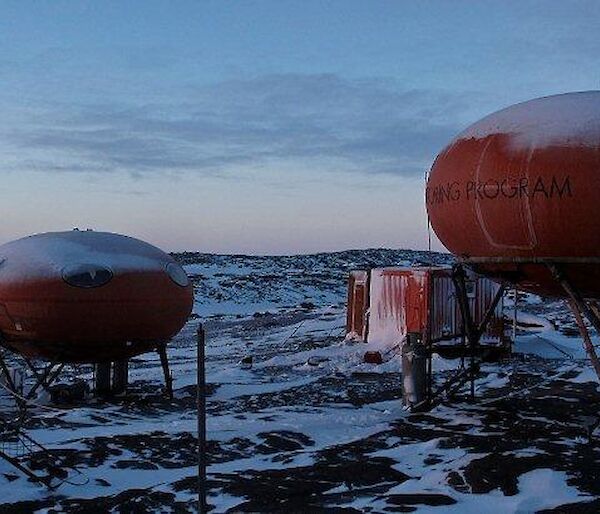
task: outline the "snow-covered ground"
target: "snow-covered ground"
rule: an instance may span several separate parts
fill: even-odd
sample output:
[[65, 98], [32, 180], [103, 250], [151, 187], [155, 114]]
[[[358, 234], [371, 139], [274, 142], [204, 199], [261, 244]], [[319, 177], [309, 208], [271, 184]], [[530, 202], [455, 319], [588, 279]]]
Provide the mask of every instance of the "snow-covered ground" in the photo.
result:
[[[600, 507], [600, 449], [587, 430], [595, 423], [600, 399], [596, 379], [585, 358], [579, 339], [572, 336], [572, 321], [560, 302], [546, 303], [528, 294], [521, 297], [515, 356], [509, 362], [482, 364], [474, 404], [462, 390], [428, 413], [408, 413], [402, 408], [400, 362], [392, 351], [382, 366], [363, 363], [364, 344], [344, 340], [346, 277], [348, 269], [426, 261], [428, 256], [422, 252], [374, 250], [290, 257], [257, 257], [186, 254], [179, 256], [196, 285], [195, 316], [171, 344], [169, 353], [175, 380], [175, 399], [169, 402], [162, 394], [162, 376], [157, 356], [149, 354], [132, 362], [130, 394], [110, 402], [91, 401], [57, 410], [36, 410], [27, 430], [31, 436], [53, 450], [55, 456], [78, 470], [54, 493], [29, 481], [4, 462], [0, 462], [0, 512], [188, 512], [194, 508], [196, 481], [195, 431], [196, 327], [203, 320], [207, 331], [209, 502], [213, 512], [241, 511], [336, 512], [531, 512], [556, 509], [561, 512], [596, 512]], [[439, 384], [456, 368], [458, 362], [435, 359], [436, 380]], [[241, 364], [242, 358], [252, 356], [253, 366]], [[433, 255], [436, 263], [447, 261], [447, 256]], [[507, 316], [512, 318], [511, 300], [507, 298]]]

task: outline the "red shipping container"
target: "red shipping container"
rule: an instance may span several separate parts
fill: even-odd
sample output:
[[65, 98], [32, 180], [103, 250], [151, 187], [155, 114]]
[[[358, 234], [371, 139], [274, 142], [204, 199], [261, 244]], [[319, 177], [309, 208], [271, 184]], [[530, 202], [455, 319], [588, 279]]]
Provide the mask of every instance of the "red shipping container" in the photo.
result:
[[[462, 342], [462, 318], [452, 278], [452, 267], [398, 267], [399, 268], [373, 268], [368, 275], [369, 291], [367, 299], [356, 297], [356, 278], [350, 278], [348, 320], [353, 319], [354, 325], [348, 324], [348, 332], [359, 334], [361, 329], [355, 325], [361, 321], [361, 315], [356, 312], [363, 301], [365, 306], [362, 317], [362, 332], [367, 335], [361, 339], [383, 348], [402, 343], [408, 332], [418, 332], [422, 334], [424, 343], [428, 345], [445, 342], [455, 344]], [[466, 283], [472, 316], [476, 324], [482, 321], [500, 286], [491, 280], [467, 271]], [[504, 335], [502, 301], [499, 301], [486, 330], [480, 341], [481, 344], [500, 344], [504, 342]]]

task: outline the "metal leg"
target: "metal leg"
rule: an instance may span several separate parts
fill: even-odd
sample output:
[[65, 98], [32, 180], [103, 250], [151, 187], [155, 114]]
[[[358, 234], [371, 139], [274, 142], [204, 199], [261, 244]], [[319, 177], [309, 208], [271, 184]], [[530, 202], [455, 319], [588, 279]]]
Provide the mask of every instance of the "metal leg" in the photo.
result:
[[124, 359], [113, 362], [112, 385], [112, 392], [115, 394], [120, 394], [126, 392], [127, 387], [128, 383], [128, 359]]
[[574, 315], [584, 342], [584, 346], [596, 373], [600, 380], [600, 362], [597, 355], [582, 317], [582, 313], [589, 321], [600, 335], [600, 319], [595, 305], [591, 306], [584, 299], [579, 292], [570, 282], [563, 271], [556, 264], [550, 264], [549, 267], [556, 279], [567, 293], [570, 307]]
[[111, 391], [111, 370], [112, 362], [103, 362], [95, 364], [95, 395], [105, 396], [109, 395]]
[[593, 310], [585, 301], [578, 291], [570, 282], [563, 271], [556, 265], [550, 263], [549, 267], [554, 276], [570, 298], [577, 306], [594, 327], [600, 335], [600, 320]]
[[33, 398], [39, 387], [43, 387], [47, 391], [49, 392], [49, 388], [52, 384], [58, 377], [64, 366], [63, 362], [59, 364], [51, 363], [45, 367], [44, 372], [41, 374], [36, 373], [37, 380], [35, 384], [28, 393], [26, 399], [29, 400]]
[[600, 364], [588, 331], [583, 320], [579, 307], [576, 302], [570, 299], [569, 302], [571, 309], [575, 317], [579, 330], [584, 342], [584, 346], [596, 373], [600, 380]]
[[173, 378], [170, 372], [168, 359], [166, 351], [166, 343], [165, 343], [158, 346], [157, 349], [160, 359], [165, 381], [166, 392], [169, 399], [173, 399]]

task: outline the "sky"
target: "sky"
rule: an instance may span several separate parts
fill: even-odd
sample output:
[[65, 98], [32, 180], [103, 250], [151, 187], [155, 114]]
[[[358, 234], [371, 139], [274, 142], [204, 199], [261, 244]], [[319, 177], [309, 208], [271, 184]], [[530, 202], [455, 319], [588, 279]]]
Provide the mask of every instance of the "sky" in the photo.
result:
[[[516, 102], [562, 92], [600, 89], [600, 1], [284, 1], [23, 1], [0, 0], [0, 171], [2, 178], [0, 243], [34, 233], [78, 227], [117, 232], [141, 238], [164, 249], [228, 253], [283, 254], [375, 247], [427, 249], [428, 234], [424, 203], [424, 177], [438, 152], [462, 129], [487, 114]], [[434, 238], [433, 249], [444, 249]]]

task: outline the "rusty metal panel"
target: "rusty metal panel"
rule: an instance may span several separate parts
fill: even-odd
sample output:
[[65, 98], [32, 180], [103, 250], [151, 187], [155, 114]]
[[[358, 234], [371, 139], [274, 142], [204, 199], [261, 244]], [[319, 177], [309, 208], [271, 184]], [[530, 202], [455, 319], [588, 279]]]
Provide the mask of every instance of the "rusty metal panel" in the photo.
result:
[[429, 297], [428, 292], [428, 275], [426, 271], [408, 268], [379, 268], [371, 270], [370, 285], [369, 329], [368, 340], [384, 346], [401, 343], [408, 332], [424, 332], [427, 326]]
[[366, 337], [366, 313], [369, 303], [368, 272], [363, 270], [358, 270], [350, 272], [348, 284], [347, 314], [346, 327], [346, 337], [364, 341]]

